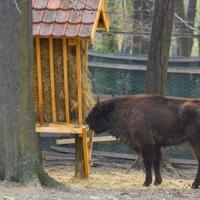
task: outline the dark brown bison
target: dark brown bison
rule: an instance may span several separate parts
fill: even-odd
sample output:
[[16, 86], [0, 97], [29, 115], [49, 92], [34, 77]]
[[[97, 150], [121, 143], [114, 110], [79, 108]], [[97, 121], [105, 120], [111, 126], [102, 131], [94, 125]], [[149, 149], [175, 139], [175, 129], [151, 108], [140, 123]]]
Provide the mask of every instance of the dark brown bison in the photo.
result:
[[160, 172], [161, 147], [172, 145], [177, 145], [185, 142], [190, 144], [195, 155], [196, 155], [199, 165], [197, 174], [191, 188], [197, 188], [200, 183], [200, 101], [196, 100], [174, 98], [170, 98], [157, 95], [137, 95], [133, 96], [128, 96], [102, 101], [97, 103], [88, 115], [86, 121], [90, 128], [97, 134], [108, 131], [115, 137], [119, 138], [130, 146], [134, 150], [142, 154], [146, 172], [146, 176], [144, 186], [149, 186], [152, 182], [152, 165], [155, 172], [155, 180], [154, 184], [157, 185], [162, 182], [162, 178]]

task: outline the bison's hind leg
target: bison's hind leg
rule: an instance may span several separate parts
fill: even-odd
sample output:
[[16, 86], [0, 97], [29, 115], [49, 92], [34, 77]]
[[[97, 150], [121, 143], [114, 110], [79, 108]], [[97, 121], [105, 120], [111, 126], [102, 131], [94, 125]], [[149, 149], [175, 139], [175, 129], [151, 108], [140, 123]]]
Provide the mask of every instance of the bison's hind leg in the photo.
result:
[[192, 185], [192, 188], [197, 189], [200, 184], [200, 144], [198, 144], [194, 143], [196, 144], [191, 144], [192, 146], [193, 151], [198, 161], [198, 170], [194, 181]]
[[162, 183], [162, 179], [160, 171], [161, 154], [161, 148], [160, 146], [156, 146], [154, 149], [154, 156], [153, 165], [155, 173], [155, 180], [154, 185], [158, 185]]

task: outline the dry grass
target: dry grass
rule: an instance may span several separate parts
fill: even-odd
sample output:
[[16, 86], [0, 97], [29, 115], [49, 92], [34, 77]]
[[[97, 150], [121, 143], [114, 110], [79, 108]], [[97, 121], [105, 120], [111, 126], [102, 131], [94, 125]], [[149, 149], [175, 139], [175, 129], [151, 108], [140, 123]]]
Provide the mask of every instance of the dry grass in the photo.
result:
[[146, 190], [146, 189], [150, 190], [167, 189], [191, 189], [192, 180], [191, 179], [179, 178], [169, 175], [164, 175], [163, 178], [163, 183], [159, 186], [154, 186], [153, 184], [149, 187], [147, 188], [142, 186], [144, 179], [144, 173], [141, 171], [135, 171], [133, 170], [131, 171], [119, 169], [108, 169], [104, 168], [103, 170], [98, 170], [92, 169], [92, 173], [88, 179], [75, 179], [74, 176], [74, 172], [72, 167], [71, 169], [62, 167], [60, 168], [55, 170], [55, 168], [48, 168], [48, 173], [54, 178], [70, 187], [77, 189], [95, 189], [116, 190], [120, 190], [141, 189]]

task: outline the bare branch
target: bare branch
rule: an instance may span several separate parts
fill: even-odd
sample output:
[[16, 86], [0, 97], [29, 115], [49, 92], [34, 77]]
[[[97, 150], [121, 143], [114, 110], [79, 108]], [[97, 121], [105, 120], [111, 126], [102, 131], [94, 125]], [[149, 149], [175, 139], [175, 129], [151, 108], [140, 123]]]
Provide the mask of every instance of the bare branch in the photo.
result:
[[184, 23], [185, 26], [194, 31], [198, 33], [200, 33], [200, 30], [197, 29], [189, 25], [188, 23], [175, 13], [175, 17], [183, 23]]
[[13, 0], [14, 3], [17, 10], [21, 15], [22, 13], [19, 7], [17, 2], [15, 1], [17, 0]]

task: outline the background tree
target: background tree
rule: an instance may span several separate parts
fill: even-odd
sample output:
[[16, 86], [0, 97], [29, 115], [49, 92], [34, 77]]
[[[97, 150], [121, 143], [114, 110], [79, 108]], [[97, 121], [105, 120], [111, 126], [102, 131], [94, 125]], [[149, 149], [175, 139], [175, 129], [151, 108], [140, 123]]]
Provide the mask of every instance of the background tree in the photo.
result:
[[[189, 35], [193, 35], [194, 31], [189, 27], [194, 27], [195, 21], [197, 4], [197, 0], [189, 0], [186, 11], [185, 10], [185, 1], [183, 0], [177, 0], [176, 9], [176, 13], [178, 16], [179, 17], [189, 25], [187, 26], [182, 22], [179, 20], [177, 20], [176, 27], [180, 33]], [[177, 40], [177, 56], [181, 56], [190, 57], [192, 52], [193, 42], [193, 37], [178, 37]]]
[[146, 88], [148, 93], [152, 93], [163, 94], [165, 93], [165, 86], [167, 75], [168, 62], [169, 54], [171, 39], [173, 24], [174, 15], [175, 11], [175, 7], [176, 1], [166, 0], [155, 0], [154, 9], [154, 14], [153, 18], [151, 34], [150, 45], [148, 56], [147, 67], [147, 77], [146, 84], [147, 84]]
[[[174, 15], [175, 11], [175, 1], [167, 0], [155, 0], [154, 9], [154, 13], [153, 18], [151, 35], [149, 53], [148, 52], [147, 71], [147, 76], [146, 85], [147, 93], [164, 94], [165, 90], [165, 84], [167, 76], [168, 59], [170, 47], [172, 31]], [[138, 158], [134, 164], [134, 168], [139, 169], [143, 166], [142, 162], [142, 158], [139, 154]]]
[[34, 130], [35, 124], [34, 117], [32, 91], [32, 48], [32, 32], [31, 5], [32, 1], [26, 0], [0, 0], [0, 22], [1, 26], [0, 33], [0, 108], [0, 180], [14, 181], [26, 184], [53, 186], [58, 186], [57, 182], [50, 178], [43, 170], [40, 151], [37, 137]]

